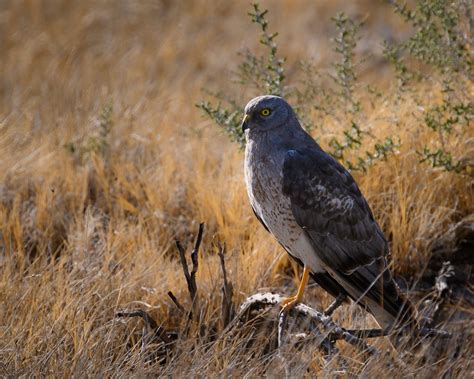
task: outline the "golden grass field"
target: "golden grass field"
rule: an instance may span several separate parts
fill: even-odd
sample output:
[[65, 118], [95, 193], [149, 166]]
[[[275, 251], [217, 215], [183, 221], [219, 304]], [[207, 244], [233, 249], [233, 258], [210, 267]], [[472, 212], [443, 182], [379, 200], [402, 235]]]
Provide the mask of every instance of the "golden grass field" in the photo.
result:
[[[116, 319], [118, 310], [144, 309], [167, 330], [182, 331], [183, 319], [166, 293], [171, 290], [182, 304], [189, 308], [188, 293], [175, 246], [176, 238], [190, 249], [200, 221], [206, 223], [197, 276], [203, 325], [219, 325], [222, 280], [218, 255], [219, 243], [226, 243], [226, 263], [237, 306], [249, 295], [268, 288], [290, 295], [296, 288], [299, 272], [276, 242], [256, 221], [248, 202], [243, 179], [243, 153], [194, 105], [206, 97], [201, 88], [232, 91], [242, 104], [257, 94], [230, 83], [242, 48], [258, 49], [258, 29], [248, 21], [248, 1], [128, 1], [0, 0], [0, 375], [6, 377], [29, 376], [109, 376], [234, 377], [285, 376], [276, 354], [264, 355], [258, 345], [246, 349], [244, 338], [212, 343], [198, 339], [199, 325], [193, 325], [191, 334], [178, 340], [178, 347], [165, 363], [148, 360], [140, 344], [141, 319]], [[459, 227], [473, 228], [474, 195], [472, 178], [419, 164], [415, 150], [435, 137], [414, 115], [417, 105], [408, 97], [396, 109], [389, 103], [377, 105], [366, 121], [377, 138], [396, 133], [403, 142], [397, 154], [354, 175], [390, 242], [394, 271], [408, 281], [422, 276], [435, 246], [455, 251]], [[287, 1], [261, 2], [270, 9], [271, 29], [279, 31], [278, 43], [287, 58], [290, 77], [300, 59], [314, 58], [327, 63], [331, 31], [328, 18], [342, 10], [367, 19], [368, 34], [362, 49], [371, 49], [383, 40], [383, 24], [403, 34], [403, 26], [388, 7], [372, 1]], [[335, 359], [325, 363], [318, 350], [295, 351], [303, 357], [294, 376], [437, 377], [468, 377], [473, 375], [472, 305], [457, 298], [449, 302], [448, 313], [460, 308], [468, 316], [454, 326], [456, 333], [439, 355], [408, 360], [402, 366], [387, 353], [377, 359], [365, 357], [341, 343], [341, 353], [349, 367], [342, 374]], [[99, 132], [100, 115], [108, 105], [112, 105], [110, 141], [105, 153], [72, 154], [67, 145], [86, 146]], [[345, 306], [336, 313], [335, 320], [346, 326], [373, 325], [372, 318], [356, 306]], [[474, 159], [474, 130], [471, 126], [460, 143], [455, 137], [445, 142], [457, 159]], [[324, 148], [343, 126], [333, 120], [313, 132]], [[305, 294], [305, 301], [318, 309], [333, 299], [313, 285]], [[389, 92], [389, 68], [379, 63], [362, 74], [383, 84]], [[427, 87], [426, 101], [436, 101], [439, 91]], [[386, 340], [374, 341], [376, 347], [389, 348]]]

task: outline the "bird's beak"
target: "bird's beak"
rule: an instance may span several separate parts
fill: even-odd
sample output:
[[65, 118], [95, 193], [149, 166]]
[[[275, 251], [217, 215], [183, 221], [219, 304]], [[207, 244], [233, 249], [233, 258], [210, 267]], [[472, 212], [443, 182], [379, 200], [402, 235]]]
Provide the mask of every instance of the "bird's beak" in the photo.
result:
[[243, 119], [241, 126], [242, 130], [242, 133], [245, 133], [245, 130], [249, 129], [249, 124], [250, 116], [247, 114], [246, 114]]

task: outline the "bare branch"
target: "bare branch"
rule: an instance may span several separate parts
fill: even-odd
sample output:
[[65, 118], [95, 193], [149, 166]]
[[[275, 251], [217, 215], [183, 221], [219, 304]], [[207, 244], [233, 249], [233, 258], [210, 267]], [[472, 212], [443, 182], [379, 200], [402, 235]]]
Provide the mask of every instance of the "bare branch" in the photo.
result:
[[425, 308], [423, 311], [423, 317], [425, 321], [426, 328], [425, 329], [430, 330], [441, 308], [442, 304], [445, 300], [445, 293], [450, 291], [448, 283], [448, 278], [454, 274], [454, 269], [450, 262], [444, 262], [435, 279], [435, 284], [431, 296], [425, 302]]
[[194, 248], [191, 254], [191, 257], [193, 265], [191, 276], [195, 275], [198, 269], [198, 253], [202, 240], [204, 229], [204, 223], [200, 223], [198, 232], [198, 236], [197, 236]]
[[131, 317], [141, 317], [144, 321], [149, 331], [158, 328], [158, 326], [156, 322], [146, 311], [141, 310], [138, 310], [134, 311], [123, 311], [116, 313], [116, 317], [122, 318]]
[[347, 297], [346, 295], [341, 293], [336, 298], [323, 313], [327, 316], [331, 316], [336, 309], [346, 301]]
[[220, 260], [222, 271], [223, 276], [223, 280], [222, 293], [223, 293], [222, 300], [222, 311], [221, 315], [222, 319], [222, 327], [225, 328], [228, 324], [232, 318], [234, 313], [234, 309], [232, 301], [233, 293], [233, 287], [231, 283], [227, 281], [227, 276], [225, 264], [225, 259], [224, 255], [225, 251], [225, 244], [223, 244], [220, 249], [219, 253], [218, 253]]
[[[379, 353], [377, 349], [368, 345], [361, 339], [347, 331], [333, 322], [330, 317], [307, 306], [300, 303], [291, 310], [289, 314], [298, 314], [308, 318], [315, 323], [317, 334], [323, 333], [327, 336], [321, 341], [321, 345], [326, 348], [329, 341], [344, 340], [353, 345], [358, 349], [373, 355], [377, 355]], [[278, 294], [270, 293], [260, 293], [251, 296], [243, 303], [236, 318], [238, 319], [244, 315], [250, 308], [258, 306], [263, 307], [270, 305], [275, 305], [279, 304], [283, 301], [284, 297]], [[286, 322], [286, 318], [280, 311], [279, 324], [279, 347], [285, 341], [284, 332]]]
[[199, 229], [194, 248], [191, 254], [192, 269], [190, 274], [185, 254], [185, 250], [182, 246], [180, 242], [176, 239], [176, 244], [179, 254], [181, 263], [187, 284], [190, 297], [193, 305], [193, 309], [197, 307], [197, 291], [196, 278], [195, 278], [198, 268], [198, 253], [202, 240], [204, 229], [204, 225], [202, 222], [199, 226]]
[[190, 287], [191, 276], [190, 276], [187, 262], [185, 254], [185, 250], [182, 246], [180, 242], [181, 241], [176, 240], [176, 246], [179, 253], [181, 263], [182, 267], [188, 287], [189, 292], [191, 296], [191, 300], [193, 300], [193, 299]]
[[187, 312], [186, 311], [185, 308], [181, 305], [175, 296], [172, 291], [168, 291], [168, 293], [167, 293], [170, 298], [176, 306], [183, 314]]
[[134, 311], [122, 311], [117, 313], [116, 317], [124, 318], [139, 317], [143, 319], [145, 324], [146, 333], [144, 333], [143, 338], [147, 334], [154, 333], [152, 334], [166, 344], [170, 343], [172, 341], [163, 328], [157, 324], [153, 317], [149, 315], [146, 311], [140, 310]]
[[191, 271], [190, 280], [188, 284], [190, 291], [193, 303], [196, 301], [197, 289], [196, 281], [195, 276], [198, 270], [198, 254], [199, 250], [202, 240], [204, 229], [204, 223], [200, 223], [198, 233], [195, 244], [194, 248], [191, 254], [191, 259], [193, 267]]

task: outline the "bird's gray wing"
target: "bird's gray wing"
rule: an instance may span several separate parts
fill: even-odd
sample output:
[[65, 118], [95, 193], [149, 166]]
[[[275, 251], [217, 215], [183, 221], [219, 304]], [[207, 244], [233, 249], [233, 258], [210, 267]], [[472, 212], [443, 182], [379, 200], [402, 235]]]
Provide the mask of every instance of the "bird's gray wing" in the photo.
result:
[[317, 255], [335, 275], [335, 279], [343, 286], [355, 301], [365, 296], [378, 304], [383, 303], [383, 308], [396, 318], [403, 306], [403, 301], [399, 296], [395, 284], [387, 267], [388, 244], [367, 203], [349, 172], [333, 158], [321, 150], [314, 149], [289, 150], [284, 162], [282, 183], [284, 195], [290, 199], [292, 211], [296, 221], [305, 231], [311, 242]]
[[357, 267], [371, 263], [375, 259], [379, 259], [388, 253], [388, 245], [367, 203], [354, 180], [347, 170], [330, 156], [321, 150], [304, 149], [289, 151], [284, 162], [283, 171], [283, 193], [290, 198], [293, 214], [298, 224], [313, 238], [321, 245], [321, 249], [318, 253], [327, 265], [329, 261], [333, 267], [344, 273], [349, 274]]

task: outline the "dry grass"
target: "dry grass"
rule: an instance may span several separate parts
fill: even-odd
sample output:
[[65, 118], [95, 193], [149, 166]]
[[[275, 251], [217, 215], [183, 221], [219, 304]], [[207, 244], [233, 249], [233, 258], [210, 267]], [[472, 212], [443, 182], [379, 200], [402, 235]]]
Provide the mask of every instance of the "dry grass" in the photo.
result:
[[[0, 262], [0, 374], [10, 376], [28, 375], [81, 376], [106, 375], [237, 376], [281, 375], [284, 371], [274, 355], [264, 356], [260, 347], [244, 348], [244, 338], [208, 346], [192, 337], [179, 341], [180, 349], [166, 364], [146, 363], [136, 336], [141, 327], [138, 321], [119, 322], [113, 316], [118, 309], [143, 307], [168, 328], [179, 328], [181, 318], [166, 294], [171, 289], [184, 304], [187, 299], [186, 287], [174, 246], [175, 238], [189, 244], [200, 220], [207, 223], [197, 282], [204, 305], [202, 319], [208, 324], [219, 318], [221, 276], [217, 254], [218, 241], [226, 241], [228, 269], [236, 303], [265, 286], [293, 291], [293, 273], [281, 249], [256, 221], [249, 208], [242, 177], [242, 153], [193, 107], [202, 97], [201, 87], [227, 88], [239, 48], [257, 46], [256, 33], [246, 18], [247, 2], [120, 2], [24, 0], [0, 2], [0, 44], [2, 48], [0, 87]], [[452, 226], [472, 215], [474, 200], [473, 184], [461, 176], [420, 166], [414, 151], [419, 142], [433, 138], [412, 116], [414, 104], [408, 98], [397, 111], [400, 138], [404, 141], [399, 154], [356, 177], [390, 240], [396, 271], [408, 277], [419, 275], [438, 241], [453, 243]], [[298, 59], [314, 55], [324, 61], [329, 39], [326, 18], [348, 5], [341, 1], [314, 5], [312, 1], [263, 3], [272, 9], [271, 21], [281, 33], [280, 42], [292, 68]], [[472, 336], [460, 334], [438, 361], [412, 361], [402, 370], [388, 358], [367, 361], [344, 346], [341, 352], [353, 373], [368, 376], [422, 376], [447, 371], [460, 378], [472, 375]], [[107, 103], [113, 105], [111, 141], [105, 153], [71, 153], [65, 145], [85, 146], [99, 134], [99, 117]], [[397, 27], [384, 6], [374, 8], [369, 1], [359, 1], [348, 10], [362, 15], [370, 11], [369, 27], [378, 32], [386, 20]], [[339, 362], [323, 364], [316, 350], [301, 357], [300, 374], [333, 376]], [[376, 135], [390, 135], [392, 109], [377, 108], [369, 121]], [[370, 317], [354, 307], [347, 307], [335, 316], [343, 323], [371, 323]], [[458, 159], [473, 157], [472, 127], [463, 147], [449, 141]], [[325, 304], [331, 299], [316, 288], [308, 292], [307, 301]], [[328, 124], [318, 137], [324, 146], [341, 125]], [[257, 95], [241, 92], [242, 100]], [[367, 41], [367, 46], [378, 45], [376, 39]]]

